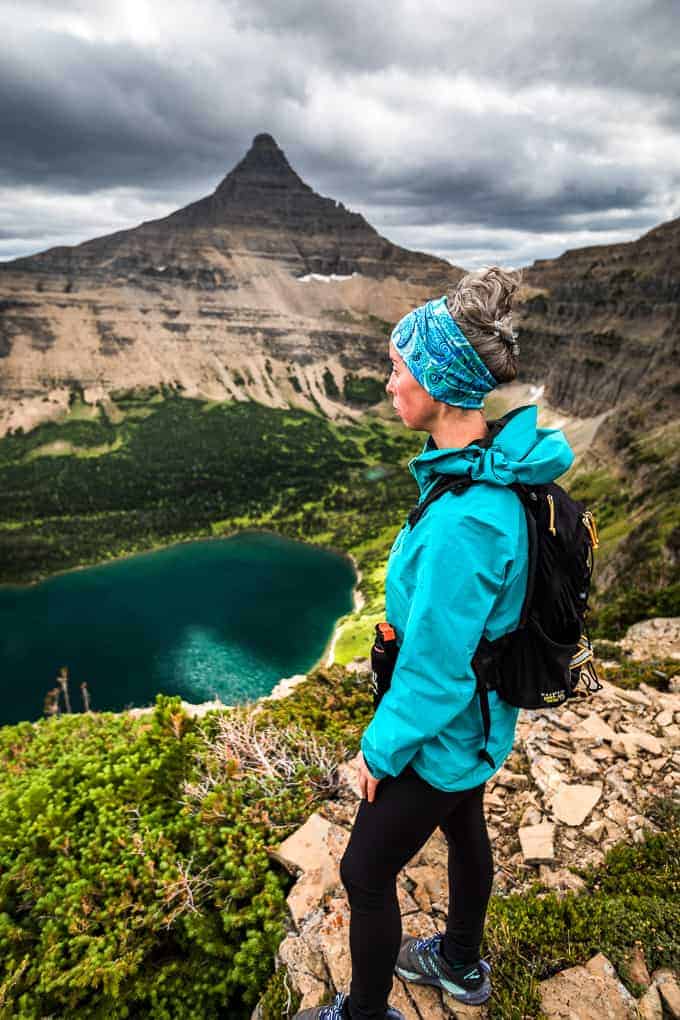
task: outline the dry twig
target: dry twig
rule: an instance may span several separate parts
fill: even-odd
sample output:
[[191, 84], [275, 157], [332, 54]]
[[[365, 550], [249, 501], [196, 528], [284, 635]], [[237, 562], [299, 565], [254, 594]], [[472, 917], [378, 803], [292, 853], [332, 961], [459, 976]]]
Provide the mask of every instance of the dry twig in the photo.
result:
[[337, 787], [337, 755], [296, 724], [280, 730], [273, 727], [256, 728], [254, 716], [234, 712], [218, 717], [218, 733], [213, 738], [201, 731], [205, 747], [199, 758], [201, 774], [195, 781], [186, 783], [183, 790], [186, 802], [200, 802], [229, 775], [254, 778], [265, 796], [274, 795], [284, 783], [288, 788], [303, 782], [294, 777], [301, 768], [316, 770], [318, 776], [306, 778], [319, 792], [329, 797]]

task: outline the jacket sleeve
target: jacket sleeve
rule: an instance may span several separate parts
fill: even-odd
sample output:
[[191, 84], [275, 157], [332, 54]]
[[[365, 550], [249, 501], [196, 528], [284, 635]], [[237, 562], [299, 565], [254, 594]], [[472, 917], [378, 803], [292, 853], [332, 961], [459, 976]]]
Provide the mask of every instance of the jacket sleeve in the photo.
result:
[[475, 696], [476, 684], [471, 662], [488, 619], [514, 558], [509, 534], [491, 522], [467, 514], [457, 522], [453, 535], [443, 518], [433, 514], [418, 561], [414, 590], [391, 683], [361, 741], [361, 747], [369, 770], [376, 779], [398, 775], [423, 744], [437, 735], [465, 710]]

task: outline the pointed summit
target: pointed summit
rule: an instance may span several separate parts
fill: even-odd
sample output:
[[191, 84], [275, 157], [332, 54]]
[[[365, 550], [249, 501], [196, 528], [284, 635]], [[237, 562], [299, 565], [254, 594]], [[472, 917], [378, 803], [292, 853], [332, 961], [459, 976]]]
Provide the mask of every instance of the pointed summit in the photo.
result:
[[224, 205], [240, 204], [251, 205], [254, 192], [267, 193], [280, 201], [285, 193], [296, 192], [314, 194], [312, 189], [295, 173], [282, 150], [271, 135], [263, 133], [254, 137], [251, 147], [241, 161], [230, 171], [217, 188], [213, 197], [217, 202]]
[[311, 273], [346, 276], [356, 273], [381, 279], [389, 275], [408, 280], [432, 280], [433, 293], [439, 290], [441, 280], [450, 278], [451, 266], [445, 261], [405, 250], [385, 239], [359, 213], [350, 211], [339, 201], [320, 195], [297, 174], [273, 137], [266, 132], [255, 136], [249, 149], [211, 194], [157, 220], [145, 222], [138, 227], [84, 242], [75, 248], [64, 248], [31, 257], [28, 261], [47, 259], [53, 267], [58, 263], [67, 273], [94, 273], [103, 278], [114, 272], [123, 274], [126, 280], [158, 281], [212, 281], [219, 263], [218, 279], [223, 280], [225, 260], [235, 253], [250, 252], [256, 257], [279, 263], [294, 277]]
[[271, 135], [263, 133], [255, 136], [248, 152], [220, 183], [213, 194], [180, 210], [168, 217], [168, 221], [190, 227], [226, 227], [271, 228], [304, 233], [315, 233], [348, 228], [376, 233], [359, 214], [349, 212], [342, 204], [319, 195], [292, 169], [284, 153]]
[[238, 177], [257, 177], [262, 180], [276, 181], [304, 188], [309, 190], [308, 186], [303, 182], [285, 157], [285, 153], [276, 144], [271, 135], [256, 135], [250, 148], [242, 160], [226, 176], [224, 180], [217, 190], [218, 192], [226, 182]]

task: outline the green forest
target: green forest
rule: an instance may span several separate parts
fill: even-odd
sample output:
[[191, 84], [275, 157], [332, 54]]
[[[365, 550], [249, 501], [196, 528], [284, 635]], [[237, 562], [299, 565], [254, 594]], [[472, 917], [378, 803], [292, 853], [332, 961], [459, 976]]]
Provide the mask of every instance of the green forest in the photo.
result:
[[[338, 425], [321, 416], [299, 410], [272, 409], [256, 403], [219, 403], [188, 399], [171, 390], [119, 391], [109, 407], [85, 405], [76, 391], [67, 417], [0, 439], [0, 583], [32, 583], [61, 570], [92, 564], [193, 538], [226, 535], [249, 528], [263, 528], [353, 554], [362, 575], [367, 618], [380, 612], [382, 573], [391, 541], [417, 497], [417, 486], [406, 465], [420, 451], [424, 437], [368, 411], [357, 424]], [[590, 461], [571, 469], [560, 481], [575, 498], [583, 499], [596, 516], [601, 539], [591, 601], [590, 636], [617, 638], [637, 619], [680, 614], [680, 583], [667, 548], [680, 532], [675, 459], [664, 450], [676, 436], [645, 435], [639, 424], [622, 416], [617, 425], [617, 456], [624, 474]], [[615, 572], [602, 570], [613, 555], [620, 562]], [[347, 630], [340, 648], [351, 638]]]
[[416, 496], [415, 482], [403, 467], [418, 450], [418, 439], [375, 419], [354, 427], [340, 428], [315, 415], [300, 411], [280, 411], [252, 403], [214, 404], [175, 397], [156, 403], [122, 399], [118, 405], [125, 416], [115, 425], [101, 408], [95, 420], [71, 419], [42, 425], [26, 435], [9, 435], [0, 441], [0, 545], [1, 581], [20, 583], [36, 580], [59, 570], [99, 561], [187, 538], [227, 533], [264, 522], [274, 531], [314, 540], [328, 531], [342, 548], [372, 536], [374, 529], [399, 520]]

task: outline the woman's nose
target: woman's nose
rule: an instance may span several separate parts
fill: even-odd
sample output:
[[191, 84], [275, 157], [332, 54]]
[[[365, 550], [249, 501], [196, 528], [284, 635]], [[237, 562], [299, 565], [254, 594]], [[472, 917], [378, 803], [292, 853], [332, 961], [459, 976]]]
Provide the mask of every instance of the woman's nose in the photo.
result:
[[387, 393], [390, 394], [393, 392], [392, 381], [392, 375], [390, 374], [385, 388]]

